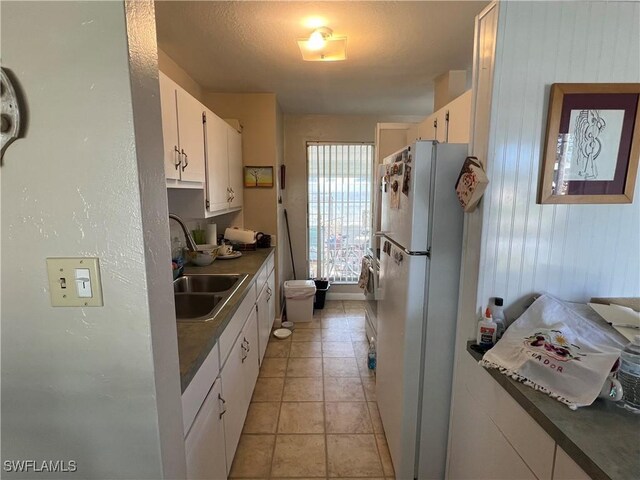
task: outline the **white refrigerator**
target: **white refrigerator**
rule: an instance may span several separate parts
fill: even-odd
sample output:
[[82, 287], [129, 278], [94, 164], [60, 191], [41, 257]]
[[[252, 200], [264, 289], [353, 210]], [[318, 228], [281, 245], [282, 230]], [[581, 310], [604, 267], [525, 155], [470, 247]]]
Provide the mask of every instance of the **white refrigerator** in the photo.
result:
[[380, 179], [381, 232], [377, 233], [381, 250], [378, 305], [376, 390], [377, 400], [397, 479], [444, 479], [453, 365], [463, 221], [463, 213], [455, 192], [455, 183], [467, 153], [467, 145], [419, 141], [384, 159], [383, 175]]

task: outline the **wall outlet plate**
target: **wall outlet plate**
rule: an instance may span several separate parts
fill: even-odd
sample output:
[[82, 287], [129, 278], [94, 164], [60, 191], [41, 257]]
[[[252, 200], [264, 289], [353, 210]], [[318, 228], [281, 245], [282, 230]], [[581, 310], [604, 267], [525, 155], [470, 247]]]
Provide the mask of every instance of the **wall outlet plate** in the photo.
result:
[[[51, 305], [63, 307], [88, 307], [103, 306], [102, 289], [98, 258], [93, 257], [79, 258], [46, 258], [51, 301]], [[86, 275], [88, 270], [88, 278]]]

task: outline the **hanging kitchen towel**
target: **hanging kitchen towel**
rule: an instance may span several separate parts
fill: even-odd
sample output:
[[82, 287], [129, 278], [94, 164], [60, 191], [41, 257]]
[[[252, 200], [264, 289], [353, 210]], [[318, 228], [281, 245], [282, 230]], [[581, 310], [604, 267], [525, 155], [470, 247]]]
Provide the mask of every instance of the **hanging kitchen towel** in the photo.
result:
[[368, 257], [363, 257], [361, 264], [361, 270], [358, 282], [358, 287], [364, 289], [366, 294], [369, 282], [370, 266], [370, 261]]
[[572, 409], [589, 405], [596, 399], [609, 373], [619, 357], [622, 346], [616, 336], [603, 327], [581, 315], [579, 311], [549, 295], [542, 295], [511, 325], [496, 345], [483, 356], [480, 364], [486, 367], [499, 369], [503, 373], [549, 395], [566, 404]]

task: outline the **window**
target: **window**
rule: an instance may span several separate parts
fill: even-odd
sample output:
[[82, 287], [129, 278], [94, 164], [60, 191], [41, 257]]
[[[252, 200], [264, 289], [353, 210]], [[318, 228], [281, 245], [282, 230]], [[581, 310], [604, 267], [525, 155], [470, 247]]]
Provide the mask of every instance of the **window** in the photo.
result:
[[358, 280], [362, 259], [370, 242], [370, 228], [372, 197], [373, 146], [369, 144], [342, 144], [309, 142], [307, 146], [308, 174], [308, 247], [309, 273], [312, 278], [327, 278], [333, 283], [354, 283]]

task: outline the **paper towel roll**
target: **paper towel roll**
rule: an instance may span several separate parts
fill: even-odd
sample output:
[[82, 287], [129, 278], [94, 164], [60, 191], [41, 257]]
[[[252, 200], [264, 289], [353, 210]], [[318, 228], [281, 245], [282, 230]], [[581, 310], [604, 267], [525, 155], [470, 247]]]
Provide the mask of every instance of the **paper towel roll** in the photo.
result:
[[213, 224], [207, 224], [206, 229], [206, 240], [207, 244], [217, 245], [217, 226], [214, 222]]
[[253, 243], [255, 240], [256, 231], [233, 228], [227, 228], [225, 231], [225, 239], [229, 240], [233, 242], [242, 243]]

